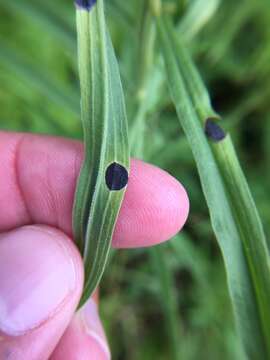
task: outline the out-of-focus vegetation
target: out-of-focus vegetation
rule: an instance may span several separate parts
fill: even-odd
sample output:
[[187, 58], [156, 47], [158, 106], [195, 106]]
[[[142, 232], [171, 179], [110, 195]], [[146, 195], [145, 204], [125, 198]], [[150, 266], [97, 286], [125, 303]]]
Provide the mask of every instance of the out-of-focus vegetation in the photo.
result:
[[[158, 54], [154, 60], [160, 62], [160, 71], [151, 74], [148, 84], [152, 90], [147, 106], [142, 106], [145, 80], [148, 75], [148, 65], [152, 60], [141, 55], [149, 52], [142, 50], [145, 37], [149, 36], [147, 44], [151, 43], [151, 26], [145, 32], [141, 25], [144, 14], [143, 0], [107, 0], [107, 15], [119, 61], [125, 91], [133, 153], [167, 170], [183, 183], [189, 193], [191, 205], [190, 217], [183, 231], [171, 241], [152, 249], [126, 250], [112, 253], [111, 260], [101, 287], [101, 309], [114, 359], [242, 359], [243, 355], [235, 329], [222, 259], [210, 225], [209, 216], [190, 149], [181, 130], [164, 81], [165, 74]], [[169, 0], [164, 2], [166, 11], [172, 14], [181, 35], [185, 40], [208, 87], [215, 110], [224, 116], [223, 124], [231, 133], [261, 216], [268, 239], [270, 231], [270, 117], [269, 113], [270, 93], [270, 7], [266, 0]], [[0, 0], [0, 128], [60, 135], [80, 139], [81, 134], [74, 8], [70, 0], [21, 0], [9, 2]], [[145, 141], [137, 148], [136, 135], [138, 128], [143, 132]]]

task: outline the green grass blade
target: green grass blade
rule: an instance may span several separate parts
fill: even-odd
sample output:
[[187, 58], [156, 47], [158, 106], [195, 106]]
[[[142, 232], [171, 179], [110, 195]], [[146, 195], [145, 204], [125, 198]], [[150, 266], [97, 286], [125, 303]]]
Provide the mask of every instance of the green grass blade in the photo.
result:
[[52, 37], [58, 39], [62, 46], [66, 46], [73, 54], [76, 49], [76, 39], [75, 34], [72, 28], [65, 22], [63, 20], [47, 9], [46, 4], [48, 2], [33, 2], [28, 0], [26, 1], [24, 0], [7, 2], [3, 0], [0, 0], [0, 5], [9, 10], [12, 14], [16, 14], [23, 17], [28, 18], [32, 22], [40, 26], [44, 29], [51, 34]]
[[162, 17], [158, 17], [157, 20], [160, 45], [165, 62], [169, 86], [179, 119], [189, 141], [198, 169], [204, 194], [209, 208], [212, 225], [223, 254], [226, 269], [229, 288], [239, 331], [246, 352], [250, 359], [265, 359], [270, 357], [270, 309], [266, 302], [270, 297], [270, 287], [269, 256], [260, 220], [246, 182], [239, 165], [228, 135], [219, 143], [212, 145], [205, 135], [204, 128], [207, 118], [216, 119], [218, 115], [212, 110], [208, 94], [198, 74], [187, 53], [176, 36], [170, 23]]
[[187, 41], [193, 38], [204, 26], [214, 14], [218, 8], [220, 4], [220, 0], [208, 0], [206, 6], [205, 0], [196, 0], [191, 2], [187, 11], [185, 15], [181, 20], [179, 24], [178, 29], [185, 39]]
[[183, 334], [183, 330], [180, 325], [180, 317], [178, 313], [176, 290], [174, 284], [174, 275], [172, 270], [170, 269], [166, 255], [165, 249], [162, 249], [160, 245], [155, 247], [151, 248], [149, 252], [151, 264], [155, 271], [159, 281], [160, 290], [158, 294], [160, 303], [163, 310], [167, 333], [171, 359], [174, 360], [178, 360], [182, 359], [183, 347], [183, 343], [179, 339]]
[[12, 72], [13, 76], [15, 75], [27, 85], [27, 86], [37, 90], [43, 95], [51, 101], [59, 106], [69, 110], [72, 114], [77, 115], [79, 107], [79, 99], [76, 93], [73, 89], [65, 89], [65, 94], [62, 89], [62, 88], [55, 83], [52, 79], [45, 75], [43, 73], [40, 68], [36, 67], [32, 64], [26, 59], [22, 56], [17, 53], [15, 49], [8, 44], [4, 39], [0, 38], [0, 64], [2, 65], [11, 72]]
[[[104, 16], [103, 0], [99, 0], [89, 9], [78, 6], [76, 11], [77, 15], [79, 62], [81, 89], [81, 112], [84, 131], [85, 157], [77, 187], [73, 219], [74, 234], [79, 248], [84, 258], [85, 268], [85, 286], [80, 305], [84, 303], [96, 288], [104, 271], [110, 247], [112, 235], [125, 190], [129, 165], [129, 152], [126, 115], [124, 99], [118, 67], [113, 48], [106, 27]], [[117, 163], [116, 167], [111, 165]]]
[[149, 11], [148, 4], [145, 2], [141, 2], [141, 13], [140, 20], [138, 24], [138, 49], [136, 53], [136, 86], [135, 109], [133, 117], [134, 118], [130, 129], [130, 147], [132, 156], [139, 158], [143, 158], [144, 148], [144, 138], [146, 126], [146, 116], [152, 104], [151, 105], [150, 97], [152, 93], [156, 95], [156, 91], [152, 91], [156, 84], [156, 80], [157, 76], [153, 66], [154, 60], [155, 29], [152, 15]]

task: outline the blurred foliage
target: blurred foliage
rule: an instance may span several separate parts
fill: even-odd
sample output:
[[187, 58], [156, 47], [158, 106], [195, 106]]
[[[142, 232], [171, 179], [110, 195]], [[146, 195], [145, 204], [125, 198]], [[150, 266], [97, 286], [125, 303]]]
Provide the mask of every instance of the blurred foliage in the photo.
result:
[[[164, 82], [164, 71], [159, 55], [154, 52], [154, 60], [141, 55], [149, 52], [142, 50], [144, 36], [152, 36], [141, 27], [144, 14], [144, 0], [109, 0], [107, 4], [107, 14], [120, 65], [126, 98], [132, 139], [138, 128], [143, 132], [145, 141], [139, 149], [133, 148], [134, 154], [165, 169], [183, 183], [189, 193], [191, 205], [190, 217], [183, 231], [171, 241], [152, 249], [124, 250], [112, 253], [110, 264], [101, 286], [101, 313], [104, 320], [114, 359], [238, 359], [243, 358], [235, 330], [222, 260], [210, 225], [208, 212], [203, 196], [191, 152], [181, 131]], [[210, 92], [215, 110], [222, 114], [224, 127], [230, 129], [242, 164], [253, 193], [269, 240], [270, 228], [270, 117], [269, 113], [270, 93], [270, 8], [267, 0], [165, 0], [166, 10], [172, 14], [179, 31], [185, 39]], [[9, 2], [0, 0], [0, 129], [52, 134], [80, 139], [81, 135], [74, 7], [71, 1], [65, 0], [24, 0]], [[145, 106], [141, 101], [145, 90], [142, 86], [144, 77], [149, 77], [148, 84], [152, 90]], [[148, 66], [152, 61], [158, 64], [153, 74]]]

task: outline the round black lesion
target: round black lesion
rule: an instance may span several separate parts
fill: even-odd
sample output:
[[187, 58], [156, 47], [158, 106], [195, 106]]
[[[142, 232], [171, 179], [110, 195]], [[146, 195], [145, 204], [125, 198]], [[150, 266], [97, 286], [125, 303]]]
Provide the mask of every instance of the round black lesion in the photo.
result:
[[92, 6], [96, 4], [96, 0], [75, 0], [76, 5], [81, 8], [89, 11], [90, 10]]
[[123, 166], [115, 162], [108, 166], [106, 170], [105, 177], [106, 184], [109, 190], [114, 191], [118, 191], [122, 189], [127, 185], [128, 181], [128, 173], [127, 169]]
[[215, 142], [218, 142], [222, 140], [226, 137], [226, 133], [224, 131], [217, 123], [214, 119], [209, 118], [209, 119], [206, 120], [205, 125], [205, 129], [204, 129], [206, 136]]

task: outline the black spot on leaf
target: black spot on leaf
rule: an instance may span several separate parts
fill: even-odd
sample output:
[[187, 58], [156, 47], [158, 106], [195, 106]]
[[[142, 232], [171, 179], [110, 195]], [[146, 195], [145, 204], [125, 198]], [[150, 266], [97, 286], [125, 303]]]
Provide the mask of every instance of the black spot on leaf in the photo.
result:
[[209, 138], [215, 142], [218, 142], [225, 138], [226, 135], [223, 129], [212, 119], [207, 119], [205, 125], [205, 133], [207, 136]]
[[77, 6], [81, 8], [89, 11], [92, 7], [92, 6], [96, 4], [96, 0], [76, 0], [75, 2]]
[[109, 189], [115, 191], [120, 190], [126, 186], [128, 182], [128, 172], [125, 167], [115, 162], [108, 166], [105, 176], [106, 184]]

